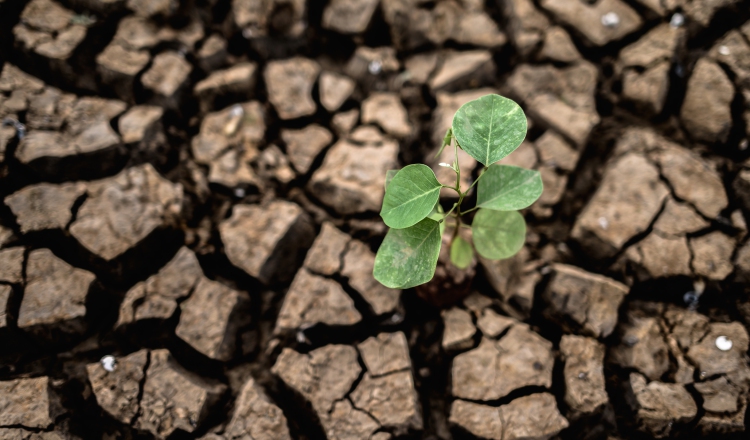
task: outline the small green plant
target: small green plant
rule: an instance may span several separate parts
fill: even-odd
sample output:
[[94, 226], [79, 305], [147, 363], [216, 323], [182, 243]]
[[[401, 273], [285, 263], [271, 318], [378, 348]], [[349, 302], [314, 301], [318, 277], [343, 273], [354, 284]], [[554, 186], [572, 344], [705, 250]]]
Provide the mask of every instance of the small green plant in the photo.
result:
[[[423, 164], [409, 165], [400, 170], [389, 170], [386, 176], [386, 190], [380, 215], [390, 229], [376, 255], [373, 274], [378, 281], [387, 287], [405, 289], [429, 282], [434, 276], [446, 223], [452, 220], [453, 230], [450, 242], [450, 257], [452, 264], [461, 269], [467, 268], [472, 261], [474, 249], [483, 257], [494, 260], [512, 257], [521, 249], [525, 240], [526, 228], [525, 220], [518, 210], [528, 207], [540, 197], [544, 186], [538, 171], [495, 163], [514, 151], [524, 140], [527, 130], [527, 121], [523, 111], [516, 102], [498, 95], [486, 95], [462, 106], [456, 113], [438, 154], [447, 146], [453, 145], [456, 156], [452, 164], [440, 164], [453, 170], [456, 175], [455, 186], [442, 185], [431, 168]], [[457, 158], [459, 147], [484, 166], [476, 180], [465, 191], [460, 187], [461, 173]], [[446, 214], [443, 210], [439, 200], [442, 187], [456, 191], [458, 199]], [[466, 210], [461, 205], [474, 186], [477, 186], [476, 206]], [[458, 234], [461, 228], [471, 228], [473, 245]], [[470, 226], [462, 223], [462, 215], [477, 211]]]

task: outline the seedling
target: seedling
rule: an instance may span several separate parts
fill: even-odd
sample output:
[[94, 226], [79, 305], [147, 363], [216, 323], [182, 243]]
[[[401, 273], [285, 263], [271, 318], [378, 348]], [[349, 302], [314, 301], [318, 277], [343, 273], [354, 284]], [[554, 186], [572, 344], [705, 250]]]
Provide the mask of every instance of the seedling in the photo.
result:
[[[447, 131], [438, 155], [447, 147], [453, 146], [456, 157], [452, 164], [440, 164], [455, 171], [456, 178], [454, 186], [441, 184], [431, 168], [423, 164], [409, 165], [400, 170], [390, 170], [386, 175], [386, 190], [380, 214], [389, 230], [377, 253], [374, 266], [374, 277], [386, 287], [404, 289], [429, 282], [434, 276], [446, 223], [450, 222], [453, 227], [450, 243], [450, 260], [457, 268], [464, 269], [470, 265], [475, 250], [483, 257], [494, 260], [509, 258], [518, 252], [524, 244], [526, 232], [525, 220], [518, 210], [528, 207], [540, 197], [544, 186], [538, 171], [495, 163], [514, 151], [524, 140], [527, 130], [527, 121], [523, 111], [516, 102], [498, 95], [487, 95], [461, 106], [454, 116], [451, 128]], [[460, 187], [461, 173], [457, 158], [459, 147], [484, 166], [477, 178], [465, 191]], [[439, 200], [442, 187], [456, 191], [458, 198], [447, 213], [443, 211]], [[462, 202], [475, 186], [477, 186], [476, 206], [465, 211]], [[471, 228], [473, 245], [459, 234], [460, 228]], [[463, 216], [476, 210], [471, 226], [462, 221]]]

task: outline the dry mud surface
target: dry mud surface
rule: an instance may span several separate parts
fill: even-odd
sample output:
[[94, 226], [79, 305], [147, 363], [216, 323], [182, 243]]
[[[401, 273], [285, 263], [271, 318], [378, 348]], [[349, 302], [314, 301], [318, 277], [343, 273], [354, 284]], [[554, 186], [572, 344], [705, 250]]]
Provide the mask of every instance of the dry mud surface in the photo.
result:
[[[746, 0], [187, 0], [0, 0], [0, 439], [463, 439], [530, 440], [534, 439], [747, 438], [749, 389], [750, 248], [746, 218], [750, 210], [750, 2]], [[526, 247], [510, 261], [477, 261], [463, 274], [442, 265], [433, 285], [401, 292], [381, 287], [371, 276], [375, 252], [386, 231], [378, 216], [386, 170], [425, 160], [443, 180], [451, 177], [436, 163], [452, 161], [451, 152], [433, 157], [456, 108], [469, 100], [494, 91], [520, 101], [529, 117], [528, 139], [506, 162], [540, 170], [546, 187], [541, 200], [525, 212], [529, 228]], [[477, 162], [461, 152], [459, 161], [469, 184]]]

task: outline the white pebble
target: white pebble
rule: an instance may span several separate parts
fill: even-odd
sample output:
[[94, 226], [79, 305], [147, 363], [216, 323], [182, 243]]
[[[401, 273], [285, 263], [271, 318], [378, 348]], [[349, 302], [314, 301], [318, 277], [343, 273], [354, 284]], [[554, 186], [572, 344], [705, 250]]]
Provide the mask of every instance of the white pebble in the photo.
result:
[[722, 351], [727, 351], [731, 349], [733, 345], [733, 342], [725, 336], [719, 336], [718, 338], [717, 336], [715, 343], [717, 348]]
[[100, 363], [101, 363], [103, 368], [108, 372], [112, 372], [115, 370], [116, 364], [116, 360], [114, 356], [110, 355], [105, 355], [105, 356], [101, 358]]
[[253, 30], [250, 28], [245, 28], [242, 32], [242, 34], [245, 39], [249, 39], [252, 38], [253, 34]]
[[598, 222], [601, 228], [605, 230], [608, 229], [609, 224], [607, 219], [604, 217], [600, 217], [598, 220]]
[[601, 17], [601, 21], [602, 25], [606, 27], [611, 28], [617, 27], [620, 23], [620, 18], [618, 14], [614, 12], [610, 12], [605, 14]]
[[244, 114], [244, 110], [242, 106], [238, 104], [232, 107], [230, 111], [230, 115], [234, 117], [241, 116]]
[[382, 64], [380, 61], [374, 60], [369, 63], [368, 68], [368, 72], [369, 70], [370, 74], [376, 75], [380, 73], [382, 69]]
[[727, 56], [731, 54], [730, 49], [725, 45], [723, 45], [719, 47], [718, 52], [722, 55]]
[[671, 17], [670, 22], [671, 27], [676, 28], [678, 28], [684, 25], [685, 19], [683, 14], [679, 13], [676, 13]]
[[246, 197], [245, 196], [245, 190], [242, 188], [236, 188], [234, 191], [234, 193], [235, 197], [240, 198]]

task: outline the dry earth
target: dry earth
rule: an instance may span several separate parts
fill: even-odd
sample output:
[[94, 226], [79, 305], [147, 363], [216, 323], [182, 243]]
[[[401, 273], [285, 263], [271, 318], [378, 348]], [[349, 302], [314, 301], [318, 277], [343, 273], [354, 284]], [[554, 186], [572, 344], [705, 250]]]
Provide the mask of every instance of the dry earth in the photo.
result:
[[[464, 439], [529, 440], [534, 439], [747, 438], [749, 389], [750, 249], [746, 219], [750, 209], [750, 0], [187, 0], [0, 0], [0, 439]], [[386, 231], [378, 216], [386, 170], [425, 159], [442, 177], [452, 152], [432, 157], [456, 109], [469, 100], [493, 91], [518, 99], [530, 117], [528, 139], [506, 162], [539, 169], [546, 185], [542, 199], [525, 213], [529, 228], [526, 247], [513, 260], [477, 262], [464, 274], [442, 265], [432, 286], [402, 292], [384, 288], [371, 277], [375, 251]], [[459, 159], [468, 185], [477, 162], [461, 152]]]

